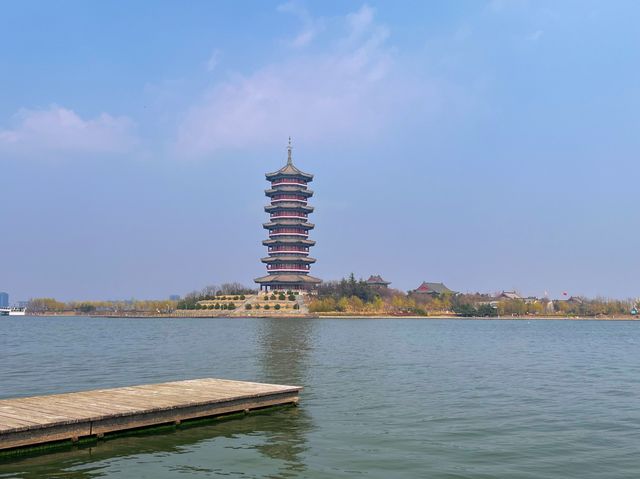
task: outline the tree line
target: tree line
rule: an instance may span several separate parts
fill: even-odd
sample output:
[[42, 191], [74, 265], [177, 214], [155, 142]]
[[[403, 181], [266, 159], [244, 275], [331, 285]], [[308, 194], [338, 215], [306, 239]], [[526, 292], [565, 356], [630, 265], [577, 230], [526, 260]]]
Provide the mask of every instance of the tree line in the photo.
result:
[[629, 315], [636, 304], [634, 300], [622, 300], [602, 298], [573, 298], [566, 300], [550, 300], [546, 298], [511, 299], [497, 298], [493, 295], [477, 293], [446, 293], [434, 295], [407, 292], [371, 285], [362, 279], [357, 280], [352, 273], [349, 277], [321, 284], [314, 299], [309, 303], [309, 311], [317, 313], [386, 314], [393, 315], [429, 315], [444, 314], [465, 317], [528, 316], [570, 316], [583, 316], [588, 317]]

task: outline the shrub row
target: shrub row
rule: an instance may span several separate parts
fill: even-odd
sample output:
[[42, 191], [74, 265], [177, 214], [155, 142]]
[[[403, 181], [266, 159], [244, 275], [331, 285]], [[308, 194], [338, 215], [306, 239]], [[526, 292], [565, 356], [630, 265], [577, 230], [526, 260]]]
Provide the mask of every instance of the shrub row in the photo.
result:
[[[246, 310], [250, 310], [254, 309], [254, 307], [250, 304], [246, 304], [245, 307]], [[273, 307], [275, 310], [279, 310], [282, 308], [280, 304], [275, 304]], [[264, 305], [263, 309], [268, 310], [272, 309], [271, 308], [271, 307], [269, 304], [265, 305]], [[292, 309], [297, 310], [299, 309], [299, 305], [297, 303], [293, 305]], [[259, 309], [262, 307], [258, 304], [256, 305], [255, 306], [255, 309]]]

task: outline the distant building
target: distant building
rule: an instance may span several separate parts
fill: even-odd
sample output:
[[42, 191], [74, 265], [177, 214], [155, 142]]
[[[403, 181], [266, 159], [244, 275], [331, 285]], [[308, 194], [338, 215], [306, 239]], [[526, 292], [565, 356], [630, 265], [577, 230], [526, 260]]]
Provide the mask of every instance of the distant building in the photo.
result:
[[367, 284], [371, 286], [387, 288], [391, 283], [391, 282], [386, 281], [379, 275], [371, 275], [366, 282]]
[[455, 292], [447, 287], [442, 283], [437, 283], [423, 282], [419, 287], [409, 292], [416, 294], [436, 296], [447, 293], [451, 294], [455, 294]]
[[170, 301], [180, 301], [181, 297], [180, 295], [174, 294], [172, 295], [170, 295], [169, 298]]
[[524, 298], [514, 291], [504, 291], [499, 295], [498, 295], [497, 299], [522, 300], [524, 299]]
[[524, 297], [514, 291], [504, 291], [498, 295], [498, 296], [493, 300], [497, 302], [507, 300], [513, 300], [522, 301], [527, 304], [532, 304], [537, 303], [541, 301], [538, 297], [532, 296]]
[[9, 307], [9, 297], [8, 293], [4, 292], [0, 292], [0, 308], [5, 308]]

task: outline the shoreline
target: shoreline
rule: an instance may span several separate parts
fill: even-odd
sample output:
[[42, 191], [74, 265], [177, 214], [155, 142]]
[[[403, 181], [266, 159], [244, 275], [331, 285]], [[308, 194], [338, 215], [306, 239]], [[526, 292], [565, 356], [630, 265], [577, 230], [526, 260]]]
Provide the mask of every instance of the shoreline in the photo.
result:
[[604, 316], [582, 316], [578, 317], [566, 316], [539, 316], [533, 315], [493, 317], [466, 317], [442, 314], [425, 316], [415, 315], [366, 314], [321, 313], [317, 314], [265, 314], [256, 315], [240, 314], [230, 315], [204, 313], [200, 314], [152, 313], [127, 313], [117, 314], [113, 313], [103, 314], [86, 314], [71, 312], [49, 313], [28, 314], [19, 318], [28, 317], [41, 318], [51, 317], [109, 318], [113, 319], [120, 318], [140, 319], [149, 318], [164, 319], [225, 318], [266, 319], [271, 318], [292, 319], [395, 319], [436, 320], [492, 320], [496, 321], [515, 320], [526, 320], [547, 321], [551, 320], [564, 321], [639, 321], [640, 317], [629, 315], [612, 317]]

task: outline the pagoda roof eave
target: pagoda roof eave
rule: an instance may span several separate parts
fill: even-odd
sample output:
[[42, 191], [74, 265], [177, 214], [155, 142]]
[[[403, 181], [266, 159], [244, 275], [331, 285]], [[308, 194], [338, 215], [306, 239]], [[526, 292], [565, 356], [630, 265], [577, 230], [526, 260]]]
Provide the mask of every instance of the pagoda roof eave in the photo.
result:
[[270, 181], [279, 177], [298, 177], [304, 179], [308, 182], [312, 182], [314, 175], [304, 172], [298, 169], [292, 162], [290, 163], [288, 162], [285, 166], [274, 172], [268, 173], [265, 174], [266, 179]]
[[268, 256], [270, 257], [261, 258], [261, 262], [266, 263], [274, 263], [279, 262], [288, 263], [292, 262], [293, 263], [307, 263], [311, 264], [316, 262], [317, 259], [306, 256]]
[[281, 227], [287, 226], [296, 227], [300, 227], [304, 229], [310, 230], [315, 228], [315, 224], [310, 223], [306, 222], [300, 223], [296, 223], [295, 220], [288, 219], [286, 220], [281, 220], [277, 222], [274, 221], [262, 224], [264, 229], [268, 229], [280, 226]]
[[294, 193], [301, 194], [305, 196], [310, 197], [314, 195], [314, 191], [309, 189], [303, 188], [284, 188], [280, 189], [270, 188], [264, 190], [266, 196], [271, 197], [269, 196], [274, 195], [280, 193]]
[[278, 209], [299, 210], [306, 211], [304, 212], [310, 213], [314, 211], [314, 207], [294, 202], [285, 202], [283, 203], [267, 205], [264, 208], [266, 212], [271, 212]]
[[312, 246], [316, 243], [314, 240], [294, 238], [268, 238], [270, 239], [263, 240], [262, 243], [265, 246], [269, 246], [277, 244], [283, 244], [292, 245], [301, 244], [307, 246]]
[[314, 284], [318, 284], [322, 282], [322, 280], [308, 275], [302, 274], [271, 274], [266, 276], [254, 279], [255, 283], [266, 284], [270, 283], [275, 284], [292, 284], [299, 283]]

